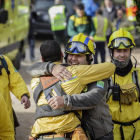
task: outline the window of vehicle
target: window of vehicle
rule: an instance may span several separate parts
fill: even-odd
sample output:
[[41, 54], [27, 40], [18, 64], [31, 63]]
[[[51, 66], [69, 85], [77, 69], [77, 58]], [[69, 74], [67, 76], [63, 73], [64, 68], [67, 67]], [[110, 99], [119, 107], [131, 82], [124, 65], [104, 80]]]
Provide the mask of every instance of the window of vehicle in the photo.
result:
[[50, 0], [51, 1], [47, 0], [37, 0], [35, 4], [35, 9], [38, 10], [47, 10], [52, 6], [54, 5], [54, 1]]
[[28, 1], [26, 0], [19, 0], [19, 5], [26, 6], [28, 6]]

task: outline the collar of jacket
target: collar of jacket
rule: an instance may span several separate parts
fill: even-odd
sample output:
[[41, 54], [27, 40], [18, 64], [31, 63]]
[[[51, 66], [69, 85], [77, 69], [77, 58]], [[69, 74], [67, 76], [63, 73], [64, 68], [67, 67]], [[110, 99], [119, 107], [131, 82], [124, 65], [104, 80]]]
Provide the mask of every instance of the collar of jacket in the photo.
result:
[[76, 14], [73, 16], [80, 18], [87, 16], [86, 13], [81, 17], [80, 17]]
[[119, 20], [122, 22], [126, 20], [123, 16], [123, 18], [121, 20], [117, 18], [116, 22]]

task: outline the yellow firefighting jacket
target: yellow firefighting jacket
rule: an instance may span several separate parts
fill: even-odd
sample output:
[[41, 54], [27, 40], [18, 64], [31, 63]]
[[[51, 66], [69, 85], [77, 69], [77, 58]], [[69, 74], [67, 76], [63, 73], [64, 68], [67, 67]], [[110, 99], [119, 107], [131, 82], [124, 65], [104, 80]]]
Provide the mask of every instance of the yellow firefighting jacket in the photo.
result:
[[0, 111], [1, 109], [0, 118], [0, 140], [15, 140], [14, 135], [15, 135], [13, 126], [8, 113], [7, 107], [2, 94], [0, 92]]
[[[110, 107], [110, 112], [112, 116], [112, 120], [119, 122], [131, 122], [137, 119], [140, 115], [140, 108], [139, 101], [135, 102], [134, 101], [131, 105], [127, 105], [121, 104], [121, 106], [120, 107], [119, 101], [113, 101], [112, 98], [113, 95], [111, 95], [108, 101], [109, 109]], [[135, 135], [134, 140], [136, 140], [140, 139], [140, 120], [134, 123], [133, 122], [134, 127], [132, 125], [128, 126], [122, 126], [125, 139], [126, 140], [131, 140], [133, 135], [134, 129], [135, 126], [136, 132], [135, 130]], [[140, 82], [140, 69], [138, 68], [132, 68], [132, 69], [126, 76], [122, 77], [116, 74], [115, 75], [115, 83], [119, 83], [119, 85], [124, 85], [129, 83], [133, 83], [132, 74], [132, 73], [134, 70], [138, 70], [139, 84]], [[114, 140], [121, 140], [120, 127], [120, 125], [118, 124], [114, 124]], [[136, 90], [135, 89], [135, 93], [138, 98], [138, 94]], [[112, 75], [112, 79], [114, 79], [114, 75]]]
[[[72, 79], [61, 84], [61, 86], [66, 93], [67, 94], [71, 95], [74, 94], [80, 94], [84, 87], [89, 83], [110, 77], [113, 73], [115, 69], [115, 66], [112, 64], [108, 62], [104, 63], [103, 63], [95, 65], [83, 65], [75, 66], [77, 65], [67, 67], [67, 71], [68, 70], [73, 74]], [[74, 130], [80, 123], [79, 119], [76, 117], [74, 113], [70, 113], [68, 114], [55, 117], [45, 117], [37, 119], [34, 124], [32, 128], [31, 134], [33, 137], [37, 137], [38, 135], [39, 134], [51, 132], [62, 134], [74, 131]], [[44, 94], [43, 91], [40, 95], [37, 105], [39, 106], [43, 105], [48, 104]], [[33, 90], [33, 92], [39, 83], [39, 78], [33, 78], [31, 82], [31, 87]]]
[[[2, 71], [2, 75], [0, 75], [0, 92], [2, 93], [8, 108], [8, 110], [11, 120], [14, 126], [13, 113], [11, 99], [10, 95], [10, 91], [20, 100], [21, 100], [21, 96], [24, 94], [26, 94], [30, 97], [27, 87], [24, 81], [21, 76], [18, 72], [14, 67], [12, 63], [9, 59], [9, 58], [3, 55], [7, 63], [9, 71], [10, 71], [10, 74], [8, 75], [5, 69], [6, 68], [2, 68], [1, 73]], [[0, 64], [1, 66], [1, 62], [0, 60]]]

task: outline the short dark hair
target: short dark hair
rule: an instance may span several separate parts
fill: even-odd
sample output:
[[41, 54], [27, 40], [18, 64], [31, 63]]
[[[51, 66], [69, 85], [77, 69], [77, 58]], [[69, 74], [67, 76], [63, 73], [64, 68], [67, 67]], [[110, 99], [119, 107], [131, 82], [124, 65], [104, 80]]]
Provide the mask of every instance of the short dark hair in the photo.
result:
[[80, 10], [84, 10], [84, 5], [82, 3], [78, 3], [75, 5], [75, 9], [76, 8]]
[[56, 61], [60, 61], [61, 59], [61, 49], [58, 43], [54, 40], [48, 40], [44, 42], [40, 47], [40, 51], [41, 55], [45, 62], [50, 61], [55, 62]]
[[125, 14], [125, 7], [121, 6], [116, 6], [116, 9], [117, 11], [120, 10]]

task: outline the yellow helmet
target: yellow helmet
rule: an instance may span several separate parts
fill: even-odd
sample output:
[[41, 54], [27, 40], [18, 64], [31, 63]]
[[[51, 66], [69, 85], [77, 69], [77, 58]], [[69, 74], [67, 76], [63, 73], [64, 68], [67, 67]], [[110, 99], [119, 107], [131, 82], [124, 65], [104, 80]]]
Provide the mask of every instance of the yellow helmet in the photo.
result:
[[67, 44], [65, 52], [67, 53], [74, 54], [95, 54], [95, 50], [96, 46], [95, 43], [90, 40], [89, 37], [88, 37], [82, 33], [79, 33], [79, 34], [72, 37], [70, 39], [68, 42], [68, 44]]
[[121, 28], [120, 29], [112, 33], [112, 34], [109, 39], [108, 48], [115, 49], [115, 48], [119, 49], [123, 49], [132, 48], [136, 46], [134, 40], [134, 39], [130, 32], [127, 31]]

